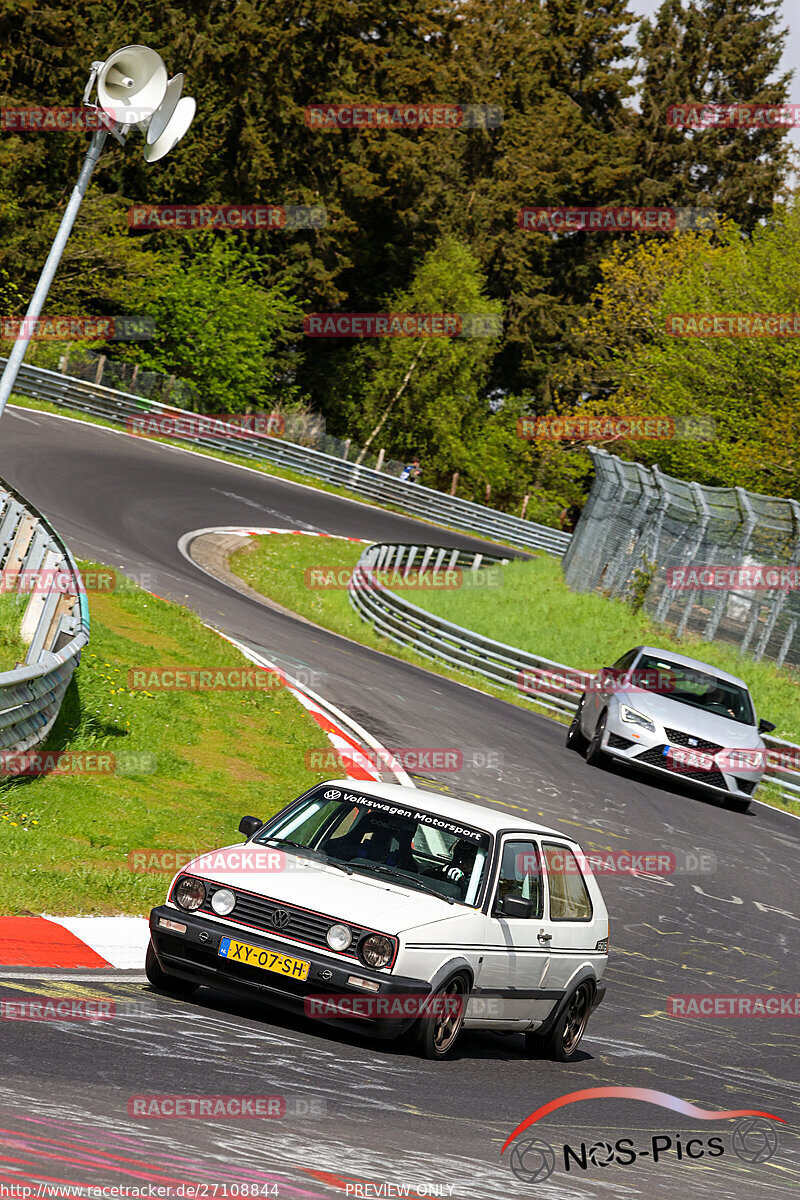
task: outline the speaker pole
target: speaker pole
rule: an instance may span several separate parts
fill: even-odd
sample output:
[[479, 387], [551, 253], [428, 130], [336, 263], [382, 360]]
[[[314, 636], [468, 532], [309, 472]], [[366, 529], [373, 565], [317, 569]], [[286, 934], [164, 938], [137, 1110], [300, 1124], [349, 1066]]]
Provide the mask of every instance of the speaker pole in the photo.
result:
[[0, 417], [2, 415], [13, 388], [29, 342], [31, 338], [35, 319], [39, 317], [64, 249], [72, 229], [81, 203], [86, 193], [90, 179], [108, 135], [108, 130], [102, 129], [94, 133], [76, 184], [65, 211], [27, 311], [25, 321], [13, 346], [0, 381]]

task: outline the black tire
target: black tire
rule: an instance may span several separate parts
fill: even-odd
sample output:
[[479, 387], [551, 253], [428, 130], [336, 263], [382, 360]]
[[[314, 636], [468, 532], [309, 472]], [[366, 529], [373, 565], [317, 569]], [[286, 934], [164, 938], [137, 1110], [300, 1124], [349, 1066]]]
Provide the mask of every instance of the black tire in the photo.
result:
[[580, 719], [585, 699], [585, 695], [581, 695], [577, 709], [574, 715], [566, 736], [566, 747], [579, 753], [584, 753], [587, 744], [586, 739], [580, 728]]
[[607, 718], [607, 712], [605, 711], [601, 714], [593, 735], [586, 748], [584, 754], [585, 759], [588, 764], [594, 766], [598, 766], [605, 760], [606, 756], [604, 752], [601, 748], [601, 742], [604, 735]]
[[469, 982], [463, 974], [456, 974], [432, 994], [431, 998], [448, 997], [460, 1001], [456, 1015], [435, 1015], [419, 1018], [412, 1032], [415, 1051], [419, 1056], [429, 1059], [441, 1061], [449, 1056], [461, 1031], [469, 995]]
[[592, 984], [588, 981], [583, 981], [574, 991], [549, 1033], [543, 1036], [533, 1033], [525, 1034], [526, 1050], [529, 1057], [540, 1057], [562, 1062], [569, 1062], [575, 1055], [589, 1019], [594, 992]]
[[199, 985], [165, 973], [157, 959], [152, 941], [148, 945], [145, 962], [145, 973], [150, 984], [157, 989], [179, 995], [189, 995], [195, 992]]

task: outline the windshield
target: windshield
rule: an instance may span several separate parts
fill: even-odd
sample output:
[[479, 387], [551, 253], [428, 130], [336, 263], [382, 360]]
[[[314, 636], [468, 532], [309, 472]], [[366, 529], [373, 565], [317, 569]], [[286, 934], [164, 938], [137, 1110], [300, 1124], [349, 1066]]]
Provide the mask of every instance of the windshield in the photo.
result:
[[755, 725], [755, 717], [748, 691], [744, 687], [720, 679], [707, 672], [674, 663], [666, 659], [646, 654], [640, 657], [631, 673], [631, 681], [634, 685], [658, 692], [673, 700], [746, 725]]
[[410, 806], [406, 807], [379, 799], [322, 785], [288, 812], [269, 821], [253, 840], [259, 844], [292, 845], [322, 854], [333, 863], [345, 864], [354, 872], [385, 879], [416, 890], [424, 890], [474, 907], [479, 903], [491, 841], [490, 834]]

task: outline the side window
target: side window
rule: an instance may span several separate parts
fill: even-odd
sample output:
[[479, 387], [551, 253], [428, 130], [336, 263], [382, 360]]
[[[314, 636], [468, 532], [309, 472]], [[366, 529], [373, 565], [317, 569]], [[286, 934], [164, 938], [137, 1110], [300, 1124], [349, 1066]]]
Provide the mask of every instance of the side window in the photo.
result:
[[566, 847], [554, 844], [543, 843], [543, 851], [547, 867], [550, 893], [550, 920], [585, 921], [591, 919], [593, 912], [590, 898], [577, 860], [573, 852]]
[[636, 658], [639, 652], [639, 648], [635, 648], [621, 657], [613, 666], [617, 669], [624, 671], [628, 670], [632, 665]]
[[543, 892], [540, 855], [537, 845], [533, 841], [511, 840], [504, 843], [496, 897], [495, 908], [509, 895], [520, 896], [524, 899], [533, 901], [534, 906], [530, 919], [541, 919], [543, 911]]

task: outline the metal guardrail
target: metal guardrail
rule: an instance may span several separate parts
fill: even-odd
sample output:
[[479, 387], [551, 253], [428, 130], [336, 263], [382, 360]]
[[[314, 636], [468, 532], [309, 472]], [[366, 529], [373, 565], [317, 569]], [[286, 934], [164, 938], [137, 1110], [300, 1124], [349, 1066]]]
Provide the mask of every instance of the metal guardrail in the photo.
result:
[[89, 637], [89, 609], [78, 569], [68, 548], [44, 516], [8, 484], [0, 483], [0, 576], [3, 592], [29, 596], [21, 624], [22, 639], [29, 644], [24, 664], [0, 674], [0, 752], [20, 753], [44, 741], [58, 714], [65, 693]]
[[[280, 466], [345, 488], [368, 499], [389, 504], [408, 514], [489, 539], [497, 539], [527, 550], [544, 550], [560, 558], [566, 551], [572, 535], [413, 483], [408, 483], [322, 452], [274, 437], [232, 431], [232, 437], [188, 436], [170, 434], [177, 440]], [[76, 379], [23, 363], [14, 388], [15, 392], [122, 424], [145, 412], [169, 418], [187, 418], [187, 411]]]
[[[477, 572], [488, 564], [506, 564], [509, 559], [438, 547], [376, 543], [365, 548], [354, 570], [349, 588], [349, 600], [359, 615], [384, 636], [401, 645], [412, 646], [420, 655], [477, 673], [496, 684], [513, 688], [523, 697], [561, 717], [571, 717], [575, 713], [579, 696], [596, 676], [592, 673], [568, 666], [494, 640], [429, 613], [390, 590], [383, 581], [384, 573], [407, 575], [412, 571], [419, 572], [461, 569], [466, 572]], [[780, 785], [785, 799], [800, 800], [800, 746], [766, 735], [763, 739], [768, 748], [767, 767], [763, 780]]]

